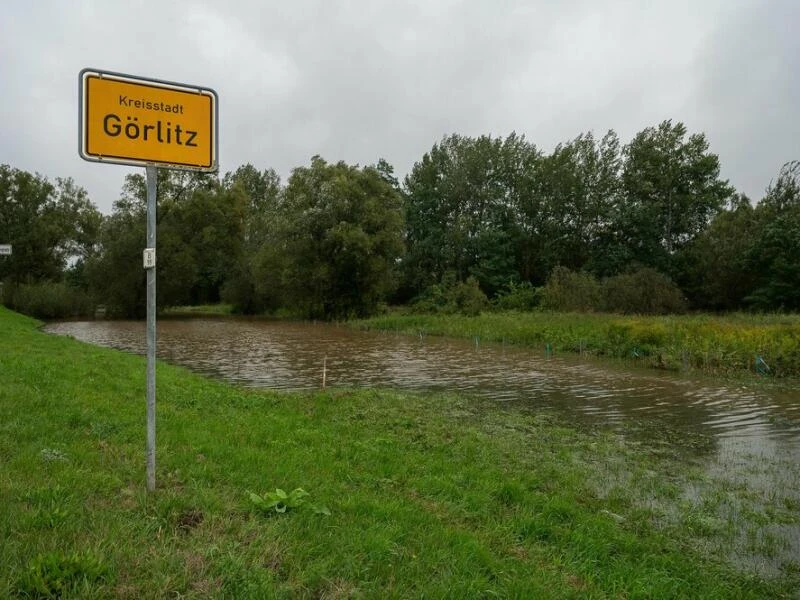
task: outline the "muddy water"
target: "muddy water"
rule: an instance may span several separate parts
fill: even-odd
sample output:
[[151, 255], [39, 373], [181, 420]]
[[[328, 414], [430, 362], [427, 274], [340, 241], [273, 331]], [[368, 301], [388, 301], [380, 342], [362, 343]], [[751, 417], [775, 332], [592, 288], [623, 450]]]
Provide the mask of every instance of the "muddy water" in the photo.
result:
[[[296, 390], [322, 387], [323, 373], [328, 386], [370, 386], [418, 390], [448, 390], [474, 394], [501, 403], [512, 403], [558, 412], [571, 422], [611, 428], [653, 448], [677, 449], [687, 460], [687, 472], [697, 471], [672, 504], [641, 499], [666, 524], [687, 527], [731, 522], [733, 528], [712, 549], [744, 568], [770, 577], [795, 567], [800, 556], [800, 390], [764, 382], [740, 383], [685, 374], [659, 372], [572, 355], [545, 356], [543, 351], [465, 340], [407, 336], [377, 332], [361, 332], [332, 325], [224, 319], [160, 320], [158, 325], [158, 357], [242, 385]], [[143, 322], [95, 321], [48, 324], [45, 330], [92, 343], [145, 354], [145, 327]], [[621, 465], [619, 471], [599, 473], [598, 489], [648, 487], [633, 482], [635, 466]], [[776, 518], [760, 522], [751, 515], [771, 514]], [[699, 543], [712, 544], [713, 538], [700, 538]]]
[[[800, 455], [800, 391], [759, 384], [732, 383], [616, 365], [571, 355], [546, 356], [540, 351], [468, 340], [404, 336], [379, 332], [364, 332], [324, 324], [271, 322], [254, 320], [206, 319], [177, 320], [161, 319], [158, 324], [158, 357], [242, 385], [286, 389], [320, 388], [324, 372], [328, 386], [374, 386], [418, 390], [451, 390], [473, 393], [501, 402], [510, 401], [567, 412], [570, 417], [587, 423], [615, 425], [644, 419], [736, 441], [764, 439], [765, 445]], [[145, 350], [144, 323], [123, 321], [53, 322], [45, 330], [89, 342], [143, 354]]]

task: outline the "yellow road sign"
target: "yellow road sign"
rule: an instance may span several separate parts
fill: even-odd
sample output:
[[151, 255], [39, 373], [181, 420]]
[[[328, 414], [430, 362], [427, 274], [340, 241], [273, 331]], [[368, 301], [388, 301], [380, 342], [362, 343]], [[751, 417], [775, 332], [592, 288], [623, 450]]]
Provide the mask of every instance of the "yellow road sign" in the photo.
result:
[[212, 171], [217, 169], [218, 130], [217, 117], [218, 110], [217, 93], [210, 89], [84, 68], [80, 75], [80, 156], [90, 161], [137, 165], [155, 165], [186, 169]]

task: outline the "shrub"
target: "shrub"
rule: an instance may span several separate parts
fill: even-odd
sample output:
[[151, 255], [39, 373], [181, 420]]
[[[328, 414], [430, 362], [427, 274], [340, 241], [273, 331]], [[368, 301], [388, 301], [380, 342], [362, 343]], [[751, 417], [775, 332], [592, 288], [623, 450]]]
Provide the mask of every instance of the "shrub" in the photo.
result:
[[413, 302], [413, 312], [447, 314], [454, 314], [458, 313], [470, 316], [476, 316], [489, 306], [488, 299], [479, 286], [478, 282], [474, 277], [470, 277], [465, 281], [456, 281], [455, 276], [451, 272], [445, 276], [440, 284], [433, 285], [422, 295]]
[[51, 319], [91, 315], [93, 303], [87, 293], [80, 289], [61, 283], [43, 281], [33, 284], [20, 284], [5, 290], [4, 298], [6, 305], [18, 312], [31, 316], [44, 319]]
[[501, 292], [494, 300], [494, 304], [498, 309], [505, 310], [529, 311], [537, 307], [541, 301], [541, 288], [536, 288], [528, 282], [517, 283], [511, 282], [507, 287], [505, 291]]
[[591, 274], [572, 271], [564, 267], [559, 266], [554, 268], [542, 291], [542, 306], [548, 309], [560, 311], [591, 311], [600, 310], [602, 306], [602, 296], [601, 285]]
[[478, 281], [474, 277], [470, 277], [464, 282], [460, 282], [454, 287], [453, 292], [454, 300], [457, 308], [457, 312], [469, 316], [476, 316], [489, 306], [488, 299], [482, 290], [480, 289]]
[[239, 314], [256, 314], [264, 310], [264, 306], [257, 294], [256, 290], [251, 278], [246, 274], [236, 271], [230, 278], [226, 280], [221, 289], [220, 294], [220, 298], [223, 303], [232, 305], [232, 312]]
[[604, 281], [603, 288], [605, 299], [605, 311], [629, 314], [666, 314], [686, 312], [687, 307], [683, 292], [668, 277], [650, 268], [642, 268], [634, 272], [617, 275]]

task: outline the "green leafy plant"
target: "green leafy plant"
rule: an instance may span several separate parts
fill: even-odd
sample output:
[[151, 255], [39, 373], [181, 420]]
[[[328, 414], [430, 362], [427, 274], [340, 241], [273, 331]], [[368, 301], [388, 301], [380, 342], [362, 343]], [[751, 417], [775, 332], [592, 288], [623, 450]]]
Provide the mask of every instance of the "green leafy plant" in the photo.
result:
[[501, 310], [507, 310], [530, 311], [537, 307], [541, 302], [542, 288], [536, 288], [529, 282], [525, 281], [518, 283], [512, 281], [507, 284], [507, 287], [496, 296], [493, 302], [494, 306]]
[[262, 496], [252, 492], [248, 491], [248, 497], [255, 508], [261, 512], [268, 514], [283, 514], [290, 510], [299, 509], [302, 507], [308, 507], [316, 514], [331, 515], [330, 510], [325, 506], [313, 504], [307, 501], [310, 494], [302, 488], [297, 488], [288, 493], [282, 489], [276, 488], [274, 492], [267, 492]]

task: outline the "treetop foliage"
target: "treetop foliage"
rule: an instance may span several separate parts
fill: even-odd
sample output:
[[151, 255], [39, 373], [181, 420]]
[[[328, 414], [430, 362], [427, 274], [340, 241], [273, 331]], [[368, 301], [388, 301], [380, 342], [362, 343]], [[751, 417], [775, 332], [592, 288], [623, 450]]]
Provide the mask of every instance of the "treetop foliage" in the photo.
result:
[[[243, 312], [285, 311], [300, 316], [328, 319], [370, 315], [391, 301], [437, 310], [477, 311], [489, 306], [555, 306], [584, 310], [663, 312], [697, 309], [799, 310], [800, 306], [800, 161], [786, 163], [756, 205], [720, 177], [720, 164], [703, 133], [690, 133], [683, 123], [668, 120], [641, 131], [625, 144], [613, 130], [598, 138], [591, 131], [559, 144], [548, 154], [521, 135], [468, 137], [455, 134], [443, 137], [415, 163], [401, 183], [386, 159], [365, 167], [314, 157], [283, 182], [275, 171], [246, 164], [224, 175], [158, 170], [158, 302], [161, 307], [227, 301]], [[0, 167], [0, 243], [12, 243], [14, 255], [0, 259], [0, 279], [9, 289], [23, 285], [29, 299], [40, 282], [60, 283], [120, 315], [139, 316], [144, 312], [144, 275], [140, 259], [145, 240], [145, 179], [140, 173], [127, 176], [111, 215], [103, 217], [71, 178], [54, 181], [4, 165]]]

